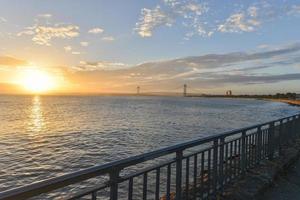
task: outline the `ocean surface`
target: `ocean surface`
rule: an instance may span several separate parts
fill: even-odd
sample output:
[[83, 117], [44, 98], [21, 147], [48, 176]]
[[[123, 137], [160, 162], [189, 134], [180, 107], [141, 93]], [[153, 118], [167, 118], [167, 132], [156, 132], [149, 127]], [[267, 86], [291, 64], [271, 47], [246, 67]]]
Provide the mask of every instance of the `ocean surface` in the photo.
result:
[[247, 99], [197, 98], [169, 97], [117, 96], [0, 96], [0, 191], [71, 172], [88, 167], [105, 163], [182, 142], [256, 124], [291, 115], [299, 112], [299, 108], [282, 103]]

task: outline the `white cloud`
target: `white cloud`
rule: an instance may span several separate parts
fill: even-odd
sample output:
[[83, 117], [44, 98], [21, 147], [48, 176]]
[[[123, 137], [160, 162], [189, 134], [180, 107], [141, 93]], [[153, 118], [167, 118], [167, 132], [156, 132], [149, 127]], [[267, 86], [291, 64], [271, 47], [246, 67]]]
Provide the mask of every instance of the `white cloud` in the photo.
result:
[[258, 45], [257, 48], [262, 49], [266, 49], [270, 47], [270, 45], [266, 44], [260, 44], [262, 45]]
[[[265, 22], [271, 22], [288, 14], [293, 15], [300, 15], [300, 5], [293, 5], [282, 2], [276, 4], [271, 1], [256, 1], [247, 6], [245, 2], [235, 3], [229, 2], [223, 4], [226, 8], [226, 12], [224, 12], [214, 3], [210, 1], [186, 0], [162, 0], [163, 3], [152, 9], [142, 8], [141, 15], [135, 29], [140, 36], [145, 37], [150, 37], [153, 35], [153, 31], [158, 27], [175, 24], [180, 26], [182, 25], [181, 29], [187, 31], [184, 33], [184, 39], [189, 39], [196, 36], [209, 37], [213, 35], [216, 31], [233, 33], [252, 32], [257, 31]], [[228, 17], [224, 18], [224, 14], [227, 13], [227, 9], [229, 13]]]
[[177, 4], [179, 6], [173, 6], [173, 11], [181, 15], [185, 18], [190, 18], [194, 19], [198, 16], [200, 16], [208, 12], [209, 10], [209, 9], [206, 3], [200, 3], [190, 2], [186, 3], [182, 2]]
[[300, 5], [293, 5], [288, 12], [288, 14], [293, 15], [300, 15]]
[[38, 17], [43, 18], [44, 18], [48, 19], [52, 17], [52, 14], [46, 13], [44, 14], [39, 14]]
[[[139, 35], [143, 37], [151, 37], [154, 31], [157, 27], [164, 26], [170, 26], [176, 22], [180, 22], [183, 26], [189, 29], [189, 33], [193, 31], [193, 35], [198, 35], [202, 36], [207, 37], [211, 36], [213, 34], [213, 30], [208, 30], [205, 26], [206, 23], [203, 18], [204, 14], [208, 13], [209, 8], [207, 3], [199, 3], [193, 0], [187, 0], [183, 1], [175, 0], [164, 0], [164, 7], [157, 6], [156, 8], [152, 9], [145, 9], [147, 8], [142, 9], [141, 14], [139, 21], [136, 25], [136, 29]], [[186, 40], [189, 37], [185, 36]]]
[[3, 22], [7, 22], [7, 21], [4, 17], [0, 17], [0, 23]]
[[105, 31], [101, 28], [97, 27], [97, 28], [90, 29], [88, 32], [88, 33], [95, 34], [100, 34], [104, 32]]
[[66, 52], [70, 52], [72, 49], [72, 47], [70, 46], [65, 46], [64, 49]]
[[112, 36], [105, 36], [107, 37], [102, 37], [102, 40], [105, 41], [114, 41], [116, 39]]
[[81, 53], [82, 52], [74, 51], [71, 53], [74, 55], [80, 55]]
[[141, 12], [141, 16], [138, 23], [137, 22], [136, 27], [135, 29], [141, 37], [151, 37], [154, 30], [159, 27], [162, 26], [171, 26], [173, 22], [173, 19], [158, 6], [152, 10], [150, 9], [143, 8]]
[[85, 42], [80, 42], [80, 45], [84, 47], [85, 47], [89, 46], [89, 42], [87, 42], [83, 41]]
[[257, 17], [258, 13], [258, 8], [254, 6], [250, 6], [252, 7], [249, 7], [247, 11], [248, 11], [248, 14], [252, 17]]
[[42, 45], [51, 46], [51, 43], [52, 39], [56, 38], [65, 39], [73, 38], [79, 36], [79, 27], [74, 25], [65, 25], [45, 26], [35, 25], [32, 27], [28, 27], [26, 28], [22, 31], [17, 34], [18, 36], [27, 35], [32, 35], [32, 41], [36, 43], [37, 44]]
[[78, 65], [76, 68], [77, 70], [86, 71], [104, 70], [108, 71], [110, 70], [114, 70], [125, 69], [129, 67], [130, 66], [123, 63], [117, 62], [102, 61], [92, 62], [84, 61], [80, 61], [79, 67]]
[[17, 36], [28, 35], [33, 35], [36, 33], [32, 30], [24, 30], [22, 31], [18, 33], [17, 32]]
[[249, 18], [243, 13], [237, 13], [230, 16], [230, 17], [226, 19], [225, 23], [222, 24], [218, 26], [218, 30], [221, 32], [237, 32], [235, 33], [242, 32], [250, 32], [255, 31], [255, 30], [260, 24], [260, 23], [257, 19], [253, 18]]

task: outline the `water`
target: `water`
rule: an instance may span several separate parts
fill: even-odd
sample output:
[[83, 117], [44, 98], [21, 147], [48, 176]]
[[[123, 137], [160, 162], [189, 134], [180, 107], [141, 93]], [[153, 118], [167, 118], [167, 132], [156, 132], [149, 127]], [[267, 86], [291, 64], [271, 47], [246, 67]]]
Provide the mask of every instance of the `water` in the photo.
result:
[[267, 121], [294, 114], [299, 112], [299, 108], [290, 106], [282, 103], [244, 99], [198, 98], [166, 97], [89, 96], [0, 96], [0, 191], [60, 175], [95, 165], [100, 164], [167, 146], [184, 141], [199, 138], [229, 130]]

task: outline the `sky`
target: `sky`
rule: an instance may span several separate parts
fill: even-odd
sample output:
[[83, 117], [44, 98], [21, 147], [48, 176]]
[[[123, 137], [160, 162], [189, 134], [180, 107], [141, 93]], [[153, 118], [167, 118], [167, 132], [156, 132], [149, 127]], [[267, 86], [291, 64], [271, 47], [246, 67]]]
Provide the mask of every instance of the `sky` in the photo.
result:
[[23, 93], [34, 92], [65, 93], [120, 93], [135, 92], [138, 84], [141, 88], [141, 92], [180, 92], [186, 82], [189, 92], [221, 94], [230, 89], [237, 94], [267, 94], [281, 92], [300, 92], [300, 0], [241, 1], [237, 0], [232, 1], [204, 0], [105, 0], [25, 0], [0, 0], [0, 93]]

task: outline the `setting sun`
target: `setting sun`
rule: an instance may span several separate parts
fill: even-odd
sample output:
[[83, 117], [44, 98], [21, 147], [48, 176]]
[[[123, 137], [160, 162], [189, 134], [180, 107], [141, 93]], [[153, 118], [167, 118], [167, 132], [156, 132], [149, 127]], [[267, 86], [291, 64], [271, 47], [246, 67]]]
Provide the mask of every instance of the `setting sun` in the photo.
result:
[[23, 77], [23, 80], [21, 80], [21, 85], [27, 90], [34, 93], [42, 93], [47, 92], [55, 87], [55, 82], [53, 78], [49, 73], [35, 69], [25, 70]]

